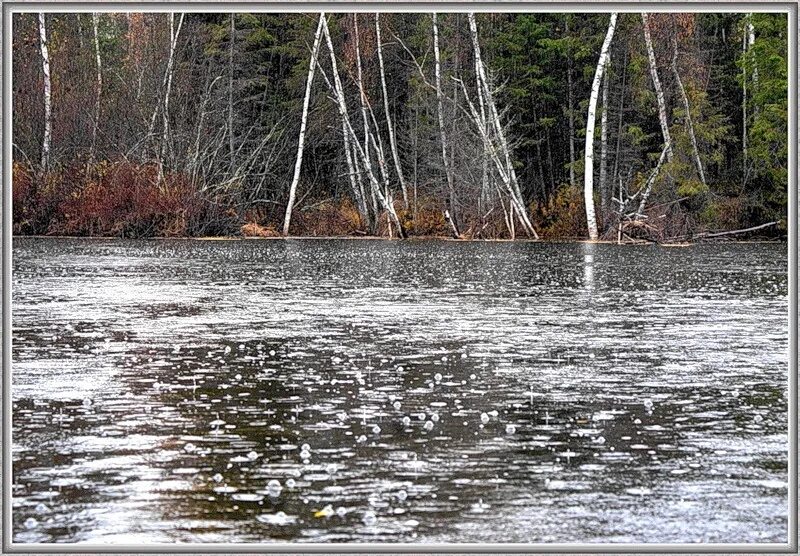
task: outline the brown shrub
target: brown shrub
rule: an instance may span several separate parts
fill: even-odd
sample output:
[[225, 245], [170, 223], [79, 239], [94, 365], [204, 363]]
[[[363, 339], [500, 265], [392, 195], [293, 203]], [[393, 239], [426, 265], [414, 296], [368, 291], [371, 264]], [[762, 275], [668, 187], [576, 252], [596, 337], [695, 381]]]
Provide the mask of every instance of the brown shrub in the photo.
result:
[[241, 234], [245, 237], [280, 237], [280, 233], [271, 226], [265, 227], [253, 222], [248, 222], [240, 228]]

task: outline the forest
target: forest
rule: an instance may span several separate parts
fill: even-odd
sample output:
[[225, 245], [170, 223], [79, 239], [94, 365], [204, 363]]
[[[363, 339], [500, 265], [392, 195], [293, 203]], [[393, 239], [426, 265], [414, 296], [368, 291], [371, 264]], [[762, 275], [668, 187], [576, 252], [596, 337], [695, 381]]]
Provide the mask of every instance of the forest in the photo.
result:
[[786, 13], [331, 13], [327, 14], [223, 13], [19, 13], [13, 15], [13, 229], [15, 234], [125, 237], [314, 236], [448, 237], [470, 239], [577, 239], [661, 242], [690, 240], [749, 228], [764, 236], [785, 238], [788, 188], [788, 19]]

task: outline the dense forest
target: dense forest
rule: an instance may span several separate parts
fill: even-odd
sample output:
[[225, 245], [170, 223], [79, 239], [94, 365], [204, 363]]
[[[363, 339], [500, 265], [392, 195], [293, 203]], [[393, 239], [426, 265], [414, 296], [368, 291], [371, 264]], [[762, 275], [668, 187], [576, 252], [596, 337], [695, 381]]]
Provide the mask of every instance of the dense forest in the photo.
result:
[[669, 241], [761, 226], [759, 233], [781, 237], [786, 229], [788, 170], [787, 15], [766, 13], [472, 14], [373, 14], [34, 13], [13, 15], [13, 227], [16, 234], [119, 236], [320, 235], [444, 236], [470, 238], [576, 238]]

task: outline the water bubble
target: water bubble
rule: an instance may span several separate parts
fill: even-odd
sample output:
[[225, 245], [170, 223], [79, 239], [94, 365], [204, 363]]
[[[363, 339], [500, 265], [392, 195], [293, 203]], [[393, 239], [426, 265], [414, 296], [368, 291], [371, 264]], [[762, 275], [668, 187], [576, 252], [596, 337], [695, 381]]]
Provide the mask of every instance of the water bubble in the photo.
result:
[[82, 401], [82, 405], [85, 407], [90, 407], [93, 403], [93, 402], [90, 398], [86, 398]]
[[285, 481], [285, 486], [288, 488], [294, 488], [294, 487], [296, 484], [295, 480], [291, 478], [290, 478]]
[[216, 474], [212, 476], [212, 480], [213, 480], [216, 482], [220, 482], [223, 480], [223, 476], [219, 473], [216, 473]]
[[380, 434], [381, 430], [380, 425], [379, 427], [376, 423], [374, 426], [373, 424], [372, 430], [373, 434]]
[[310, 445], [306, 443], [304, 443], [301, 447], [301, 451], [308, 452], [312, 451], [311, 450]]
[[401, 407], [401, 402], [399, 401], [394, 401], [393, 406], [395, 410], [399, 410]]
[[187, 443], [184, 445], [184, 449], [187, 453], [191, 453], [195, 451], [196, 451], [196, 446], [192, 443]]
[[269, 353], [270, 356], [274, 356], [276, 354], [275, 350], [270, 350]]
[[462, 353], [460, 357], [462, 358], [460, 359], [465, 359], [467, 358], [467, 354], [466, 353]]
[[375, 524], [377, 520], [375, 513], [371, 511], [366, 511], [362, 519], [363, 523], [368, 526], [371, 526]]
[[441, 382], [442, 378], [443, 378], [441, 373], [437, 373], [434, 375], [434, 379], [437, 383], [440, 382]]
[[483, 414], [482, 412], [480, 417], [481, 423], [486, 424], [488, 423], [490, 419], [488, 414], [484, 412]]
[[242, 379], [242, 375], [237, 373], [235, 376], [235, 378], [237, 381]]
[[340, 507], [337, 507], [335, 512], [337, 516], [342, 517], [344, 517], [347, 512], [346, 508], [342, 506], [338, 506]]
[[763, 416], [759, 414], [758, 414], [753, 418], [754, 422], [759, 423], [761, 423], [763, 420]]
[[30, 517], [25, 520], [24, 525], [27, 529], [33, 529], [37, 527], [38, 526], [38, 522], [35, 518], [31, 517]]
[[397, 494], [397, 498], [402, 501], [406, 500], [408, 495], [407, 496], [407, 492], [404, 490], [400, 490]]
[[422, 413], [417, 414], [417, 418], [421, 421], [423, 421], [426, 419], [426, 415], [424, 412], [420, 412]]
[[43, 503], [38, 503], [35, 509], [37, 513], [42, 514], [49, 513], [50, 509]]
[[426, 431], [430, 431], [434, 428], [434, 424], [432, 421], [428, 420], [429, 421], [426, 421], [423, 427]]
[[599, 444], [603, 444], [607, 441], [606, 440], [603, 436], [598, 436], [594, 441], [594, 443]]
[[507, 424], [505, 428], [506, 433], [510, 435], [515, 433], [516, 431], [516, 429], [515, 425], [511, 424]]
[[651, 399], [650, 400], [649, 398], [644, 400], [643, 404], [645, 408], [649, 409], [653, 407], [653, 403]]
[[231, 352], [231, 348], [230, 346], [226, 346], [224, 350], [225, 355], [226, 354], [229, 354]]
[[475, 380], [476, 379], [476, 375], [475, 374], [471, 374], [469, 378], [472, 380]]
[[402, 419], [402, 424], [405, 426], [409, 426], [411, 422], [411, 421], [410, 417], [406, 416], [405, 415]]
[[439, 414], [438, 413], [434, 413], [431, 415], [431, 419], [434, 423], [439, 422], [440, 418]]
[[332, 475], [336, 473], [337, 469], [337, 465], [334, 463], [329, 463], [326, 468], [326, 472], [330, 475]]
[[361, 435], [357, 438], [357, 442], [359, 443], [363, 443], [366, 442], [367, 438], [365, 435]]
[[247, 458], [251, 460], [254, 460], [258, 458], [259, 457], [258, 453], [254, 451], [250, 451], [247, 455]]

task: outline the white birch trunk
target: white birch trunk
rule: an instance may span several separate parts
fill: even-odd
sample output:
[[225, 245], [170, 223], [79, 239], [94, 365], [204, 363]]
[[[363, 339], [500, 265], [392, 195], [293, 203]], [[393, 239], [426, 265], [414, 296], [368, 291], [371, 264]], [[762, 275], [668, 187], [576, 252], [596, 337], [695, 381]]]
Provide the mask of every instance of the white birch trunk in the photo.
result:
[[[755, 40], [755, 34], [754, 27], [752, 23], [752, 18], [753, 14], [751, 12], [747, 17], [747, 26], [748, 48], [748, 52], [754, 44]], [[753, 80], [754, 86], [758, 85], [759, 78], [758, 73], [758, 69], [757, 65], [753, 59]]]
[[405, 231], [389, 199], [380, 190], [380, 185], [372, 169], [372, 165], [363, 148], [359, 142], [351, 124], [347, 109], [335, 54], [326, 19], [322, 15], [324, 37], [329, 51], [333, 76], [333, 86], [335, 98], [340, 115], [356, 149], [372, 186], [373, 192], [387, 212], [387, 216], [396, 227], [400, 238], [405, 238]]
[[743, 162], [743, 174], [746, 180], [747, 170], [748, 146], [748, 136], [747, 127], [748, 123], [747, 94], [747, 66], [748, 38], [748, 34], [744, 31], [742, 42], [742, 54], [743, 58], [742, 77], [742, 87], [743, 91], [742, 106], [743, 121], [742, 136]]
[[384, 106], [390, 144], [390, 148], [392, 153], [395, 169], [397, 173], [400, 184], [404, 202], [404, 205], [407, 209], [409, 205], [407, 187], [399, 158], [394, 128], [391, 119], [388, 95], [385, 74], [381, 40], [380, 14], [376, 12], [375, 19], [377, 50], [382, 88]]
[[605, 39], [603, 43], [592, 86], [587, 117], [585, 148], [584, 195], [589, 239], [595, 242], [598, 238], [598, 234], [593, 194], [593, 185], [594, 133], [597, 103], [601, 81], [607, 61], [609, 49], [614, 34], [617, 18], [617, 13], [612, 13]]
[[[174, 13], [170, 13], [170, 47], [166, 70], [165, 69], [164, 84], [165, 88], [162, 109], [162, 119], [163, 125], [161, 137], [161, 142], [159, 150], [157, 183], [161, 184], [163, 176], [163, 164], [167, 149], [171, 147], [169, 143], [169, 105], [173, 75], [174, 59], [177, 43], [184, 19], [185, 14], [181, 14], [178, 25], [177, 30], [175, 30], [174, 23]], [[151, 133], [153, 129], [158, 110], [157, 106], [151, 121]]]
[[609, 51], [609, 55], [605, 65], [603, 80], [602, 105], [601, 114], [601, 137], [600, 160], [599, 185], [600, 192], [601, 214], [601, 220], [605, 219], [607, 213], [608, 203], [607, 163], [608, 151], [607, 139], [608, 135], [608, 114], [609, 92], [609, 71], [611, 63], [611, 55]]
[[672, 143], [669, 130], [667, 115], [666, 105], [663, 91], [657, 70], [656, 60], [650, 33], [648, 14], [643, 12], [641, 15], [643, 24], [644, 35], [648, 56], [650, 72], [656, 94], [659, 114], [659, 119], [662, 131], [664, 142], [668, 147], [667, 156], [668, 161], [672, 161]]
[[687, 130], [689, 134], [692, 146], [694, 162], [700, 179], [703, 185], [706, 186], [706, 182], [703, 165], [700, 156], [693, 124], [690, 111], [689, 101], [678, 70], [677, 58], [678, 54], [677, 39], [675, 37], [672, 62], [672, 67], [675, 79], [677, 83], [682, 97], [685, 113]]
[[316, 30], [311, 56], [307, 78], [303, 107], [296, 160], [293, 177], [289, 191], [289, 199], [287, 204], [283, 226], [283, 236], [288, 235], [297, 186], [299, 181], [303, 157], [306, 130], [310, 100], [314, 75], [317, 63], [318, 55], [322, 32], [324, 13], [322, 13]]
[[[358, 157], [350, 143], [349, 135], [344, 120], [342, 120], [342, 128], [349, 171], [351, 176], [350, 180], [352, 189], [362, 215], [366, 221], [371, 231], [374, 231], [373, 220], [369, 215], [363, 184], [363, 180], [361, 174], [358, 170]], [[359, 38], [360, 36], [358, 25], [358, 14], [353, 13], [353, 17], [355, 48], [356, 48], [357, 76], [358, 82], [361, 83], [362, 79], [362, 69]], [[364, 148], [365, 152], [369, 157], [369, 129], [364, 98], [360, 96], [362, 120], [364, 132]], [[373, 211], [375, 218], [377, 223], [377, 211]]]
[[671, 145], [665, 144], [657, 164], [653, 171], [651, 173], [645, 185], [637, 212], [634, 218], [637, 221], [641, 220], [644, 216], [644, 211], [653, 186], [668, 153]]
[[43, 171], [48, 170], [51, 148], [52, 126], [52, 109], [51, 86], [50, 61], [48, 52], [46, 28], [45, 17], [44, 13], [38, 13], [39, 24], [40, 46], [43, 73], [44, 77], [43, 84], [44, 112], [44, 133], [42, 142], [41, 165]]
[[[456, 199], [453, 177], [449, 161], [447, 149], [447, 141], [445, 128], [443, 102], [443, 93], [441, 79], [441, 65], [437, 13], [431, 13], [434, 47], [435, 83], [437, 102], [437, 115], [440, 139], [443, 167], [445, 172], [449, 198], [449, 205], [451, 210], [454, 210]], [[458, 237], [458, 225], [451, 216], [450, 220], [453, 225], [455, 237]]]
[[474, 13], [468, 13], [468, 17], [473, 45], [477, 72], [479, 76], [488, 113], [489, 120], [493, 127], [501, 150], [504, 157], [512, 193], [517, 205], [518, 216], [527, 233], [538, 240], [538, 235], [532, 224], [525, 208], [515, 171], [511, 160], [510, 151], [488, 81], [487, 74], [482, 59], [478, 36], [477, 25]]
[[94, 160], [98, 131], [99, 131], [101, 103], [103, 83], [102, 78], [102, 63], [100, 51], [98, 31], [98, 20], [99, 18], [97, 13], [92, 13], [93, 34], [97, 75], [97, 84], [96, 97], [94, 111], [94, 117], [91, 148], [90, 153], [90, 163]]

